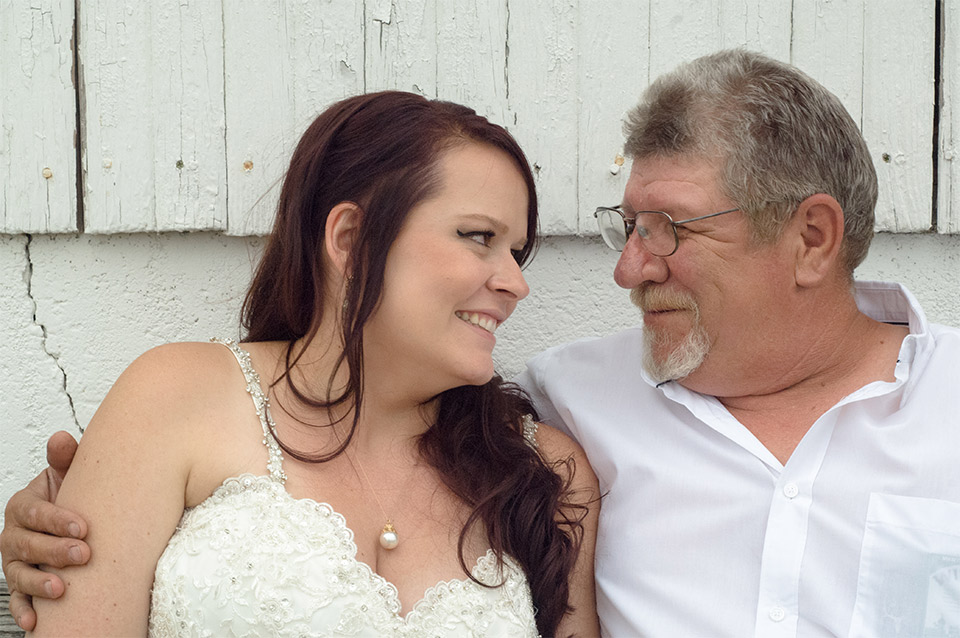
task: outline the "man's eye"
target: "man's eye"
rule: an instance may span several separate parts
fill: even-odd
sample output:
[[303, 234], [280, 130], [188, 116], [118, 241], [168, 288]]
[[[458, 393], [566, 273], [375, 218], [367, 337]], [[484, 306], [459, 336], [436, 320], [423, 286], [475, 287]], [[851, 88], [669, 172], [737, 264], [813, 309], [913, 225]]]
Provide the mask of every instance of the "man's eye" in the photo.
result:
[[483, 246], [489, 246], [489, 244], [495, 235], [495, 233], [491, 231], [466, 231], [466, 232], [458, 230], [457, 232], [458, 236], [469, 239]]

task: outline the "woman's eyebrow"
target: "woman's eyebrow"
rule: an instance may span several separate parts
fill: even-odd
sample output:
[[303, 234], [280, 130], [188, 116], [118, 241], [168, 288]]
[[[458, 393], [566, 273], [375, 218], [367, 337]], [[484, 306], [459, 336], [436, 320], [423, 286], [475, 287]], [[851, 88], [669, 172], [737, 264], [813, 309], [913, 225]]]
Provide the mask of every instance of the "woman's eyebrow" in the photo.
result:
[[491, 216], [481, 213], [466, 213], [459, 216], [462, 218], [471, 219], [491, 226], [493, 230], [499, 233], [505, 233], [508, 229], [506, 225], [501, 221]]

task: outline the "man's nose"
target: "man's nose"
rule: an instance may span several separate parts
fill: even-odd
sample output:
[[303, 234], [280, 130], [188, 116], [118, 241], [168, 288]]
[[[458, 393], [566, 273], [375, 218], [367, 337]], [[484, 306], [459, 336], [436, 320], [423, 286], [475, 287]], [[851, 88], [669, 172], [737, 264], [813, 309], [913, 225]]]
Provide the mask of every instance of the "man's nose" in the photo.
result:
[[614, 275], [615, 282], [620, 286], [627, 289], [632, 289], [647, 281], [662, 283], [667, 277], [669, 273], [665, 259], [651, 254], [647, 249], [642, 239], [637, 232], [632, 232], [615, 268]]

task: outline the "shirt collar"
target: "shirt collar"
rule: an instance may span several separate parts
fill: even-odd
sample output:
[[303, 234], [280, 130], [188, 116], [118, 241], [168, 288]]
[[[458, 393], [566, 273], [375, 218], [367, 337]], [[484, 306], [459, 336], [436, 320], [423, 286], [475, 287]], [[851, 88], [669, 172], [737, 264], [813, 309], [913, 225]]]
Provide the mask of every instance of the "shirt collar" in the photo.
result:
[[860, 310], [873, 319], [886, 323], [906, 325], [909, 331], [900, 348], [895, 373], [898, 382], [906, 383], [906, 393], [912, 388], [911, 377], [915, 380], [921, 375], [910, 373], [921, 369], [933, 353], [934, 341], [926, 316], [913, 294], [900, 284], [874, 281], [864, 281], [855, 283], [855, 298]]
[[928, 322], [915, 297], [901, 284], [896, 283], [873, 281], [859, 281], [854, 284], [855, 299], [861, 312], [878, 321], [893, 324], [908, 325], [911, 334], [928, 334]]

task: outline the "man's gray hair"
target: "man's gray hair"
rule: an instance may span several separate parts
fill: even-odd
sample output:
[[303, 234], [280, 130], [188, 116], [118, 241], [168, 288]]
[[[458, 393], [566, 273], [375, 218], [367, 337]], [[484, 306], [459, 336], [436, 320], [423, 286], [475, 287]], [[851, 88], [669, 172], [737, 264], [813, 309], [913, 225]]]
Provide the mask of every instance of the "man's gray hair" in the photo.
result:
[[849, 274], [865, 259], [873, 233], [877, 188], [876, 174], [863, 135], [838, 98], [813, 79], [792, 66], [747, 50], [728, 50], [698, 58], [657, 79], [646, 91], [640, 104], [628, 113], [624, 126], [627, 154], [635, 159], [658, 156], [691, 155], [718, 161], [722, 190], [748, 215], [755, 240], [765, 243], [777, 239], [800, 202], [815, 193], [826, 193], [837, 199], [845, 215], [844, 241], [841, 256]]

